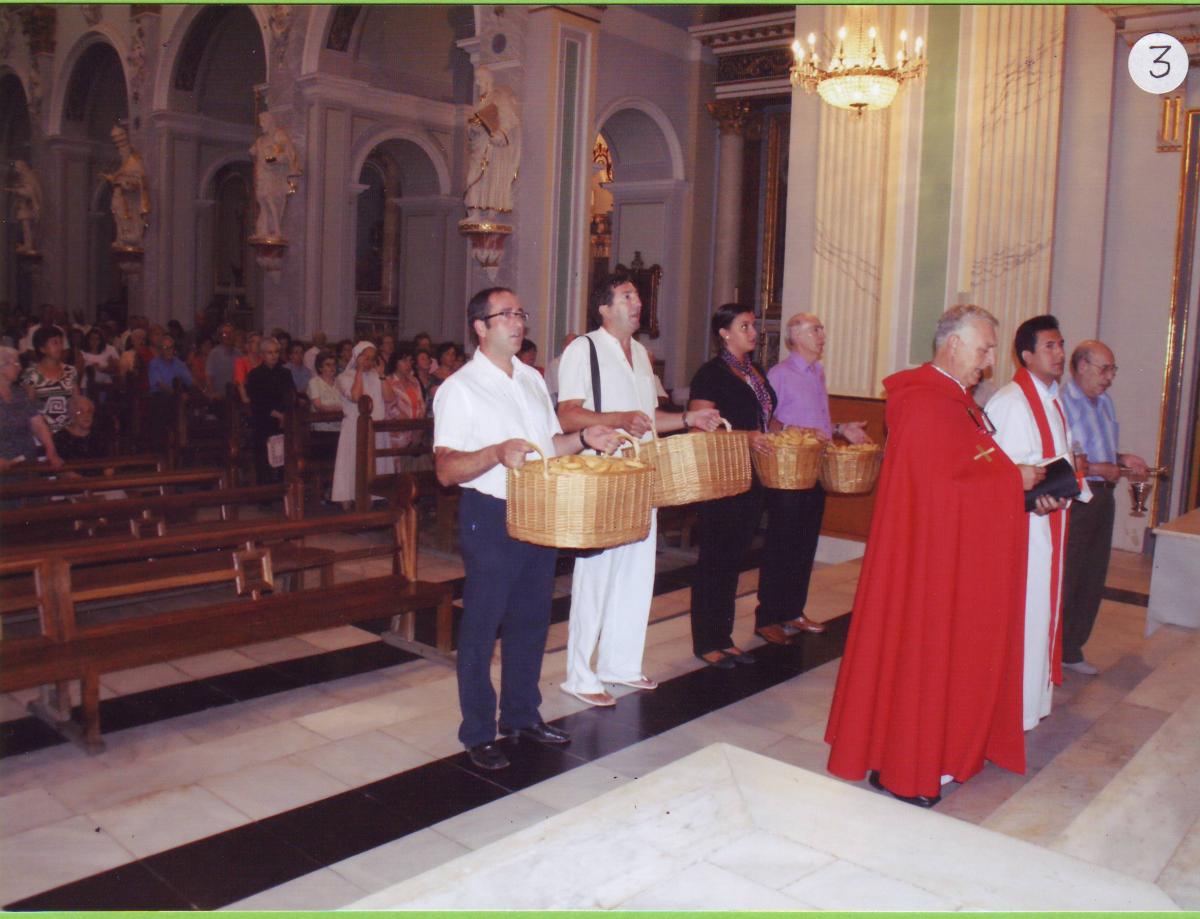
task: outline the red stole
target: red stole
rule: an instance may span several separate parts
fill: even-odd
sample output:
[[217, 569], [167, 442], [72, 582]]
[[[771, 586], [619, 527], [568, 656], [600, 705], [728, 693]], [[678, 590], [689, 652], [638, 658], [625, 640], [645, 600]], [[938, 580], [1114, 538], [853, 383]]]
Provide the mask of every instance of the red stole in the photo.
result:
[[[1048, 519], [1051, 533], [1052, 547], [1050, 597], [1051, 607], [1050, 630], [1048, 637], [1051, 647], [1051, 675], [1054, 685], [1062, 685], [1062, 617], [1061, 576], [1067, 529], [1067, 515], [1062, 512], [1053, 512]], [[1034, 417], [1042, 443], [1043, 459], [1049, 459], [1057, 455], [1054, 444], [1054, 440], [1042, 399], [1032, 376], [1025, 367], [1020, 367], [1014, 375], [1014, 380], [1022, 391]], [[1053, 402], [1062, 423], [1064, 434], [1067, 430], [1067, 422], [1056, 397]]]

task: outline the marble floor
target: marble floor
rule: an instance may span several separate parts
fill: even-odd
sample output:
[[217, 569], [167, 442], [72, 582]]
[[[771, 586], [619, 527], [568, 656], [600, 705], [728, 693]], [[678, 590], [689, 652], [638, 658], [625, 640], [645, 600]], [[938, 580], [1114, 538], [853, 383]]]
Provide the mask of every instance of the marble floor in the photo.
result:
[[[331, 909], [347, 906], [638, 780], [718, 742], [823, 775], [826, 753], [822, 735], [858, 572], [857, 561], [817, 568], [808, 612], [831, 623], [827, 634], [790, 648], [762, 647], [751, 631], [757, 570], [742, 574], [735, 637], [758, 657], [758, 665], [726, 674], [701, 667], [690, 653], [686, 551], [663, 552], [646, 649], [646, 671], [664, 684], [654, 694], [620, 690], [616, 709], [593, 710], [561, 692], [566, 622], [552, 624], [542, 679], [543, 716], [568, 726], [576, 739], [563, 751], [523, 742], [512, 749], [513, 769], [486, 776], [471, 768], [456, 743], [457, 709], [453, 672], [384, 645], [371, 630], [347, 627], [111, 675], [102, 682], [107, 751], [95, 757], [47, 738], [23, 715], [28, 693], [0, 698], [0, 903], [11, 909]], [[1050, 717], [1028, 735], [1029, 769], [1023, 777], [990, 767], [964, 786], [950, 786], [936, 814], [967, 824], [1152, 885], [1184, 909], [1200, 909], [1200, 635], [1172, 625], [1143, 638], [1149, 559], [1117, 551], [1089, 656], [1103, 671], [1093, 679], [1068, 672]], [[824, 909], [851, 908], [856, 878], [833, 873], [824, 900], [798, 900]], [[422, 550], [421, 577], [452, 581], [462, 574], [455, 557]], [[859, 782], [854, 788], [866, 827], [878, 803], [895, 803]], [[920, 834], [928, 813], [905, 807], [896, 816]], [[560, 577], [556, 619], [564, 616], [570, 577]], [[878, 908], [902, 908], [910, 900], [889, 898], [885, 884]], [[643, 903], [671, 906], [668, 887]], [[373, 562], [338, 574], [361, 577]]]

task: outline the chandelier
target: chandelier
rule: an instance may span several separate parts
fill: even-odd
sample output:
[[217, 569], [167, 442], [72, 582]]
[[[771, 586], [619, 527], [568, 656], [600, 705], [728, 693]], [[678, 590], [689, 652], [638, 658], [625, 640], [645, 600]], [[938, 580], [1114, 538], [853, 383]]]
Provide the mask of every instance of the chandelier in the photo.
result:
[[901, 85], [924, 74], [926, 67], [923, 38], [915, 38], [914, 51], [910, 56], [907, 31], [901, 31], [899, 35], [900, 47], [896, 50], [894, 66], [889, 67], [887, 58], [879, 44], [875, 26], [868, 23], [867, 7], [850, 7], [850, 25], [842, 25], [837, 34], [837, 48], [827, 65], [823, 66], [816, 48], [816, 34], [809, 33], [806, 52], [797, 39], [792, 45], [794, 61], [790, 69], [790, 79], [793, 86], [802, 86], [807, 93], [817, 92], [827, 104], [861, 114], [865, 111], [887, 108], [895, 98]]

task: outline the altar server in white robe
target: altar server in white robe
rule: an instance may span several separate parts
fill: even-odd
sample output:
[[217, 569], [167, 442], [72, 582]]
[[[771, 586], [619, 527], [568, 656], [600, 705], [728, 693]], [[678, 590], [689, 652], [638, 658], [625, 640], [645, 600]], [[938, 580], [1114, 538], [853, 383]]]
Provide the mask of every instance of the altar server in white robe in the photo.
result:
[[[1016, 331], [1014, 350], [1021, 365], [1011, 382], [1002, 387], [987, 403], [986, 413], [996, 429], [995, 440], [1014, 463], [1034, 466], [1049, 458], [1068, 453], [1071, 440], [1066, 417], [1058, 400], [1058, 381], [1065, 367], [1064, 343], [1054, 316], [1042, 315], [1026, 321]], [[1051, 712], [1053, 685], [1061, 684], [1062, 576], [1065, 551], [1068, 501], [1043, 496], [1029, 518], [1023, 686], [1023, 727], [1029, 731]], [[995, 572], [1000, 578], [1011, 573]]]

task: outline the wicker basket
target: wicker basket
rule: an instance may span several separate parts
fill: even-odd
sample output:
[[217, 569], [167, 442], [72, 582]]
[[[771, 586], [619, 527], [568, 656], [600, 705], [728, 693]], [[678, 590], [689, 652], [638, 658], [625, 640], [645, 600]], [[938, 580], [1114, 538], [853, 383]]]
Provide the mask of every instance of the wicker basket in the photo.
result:
[[566, 470], [551, 470], [538, 447], [529, 443], [529, 449], [542, 457], [541, 463], [529, 463], [522, 470], [509, 469], [507, 477], [506, 523], [509, 536], [523, 541], [556, 548], [601, 549], [638, 541], [645, 538], [649, 533], [653, 470], [648, 464], [642, 468], [608, 472], [603, 474]]
[[748, 491], [751, 484], [751, 470], [748, 444], [745, 431], [732, 431], [728, 422], [722, 419], [725, 431], [695, 432], [664, 438], [657, 437], [645, 447], [642, 455], [655, 470], [652, 506], [657, 507], [676, 506], [727, 497]]
[[825, 451], [820, 474], [821, 484], [827, 492], [839, 494], [865, 494], [872, 490], [878, 478], [883, 458], [883, 450], [880, 444], [861, 445], [854, 449], [839, 448], [829, 444]]
[[774, 451], [767, 453], [751, 452], [752, 462], [761, 482], [765, 487], [784, 490], [806, 490], [814, 487], [820, 475], [825, 446], [822, 442], [798, 443], [786, 443], [776, 442]]

